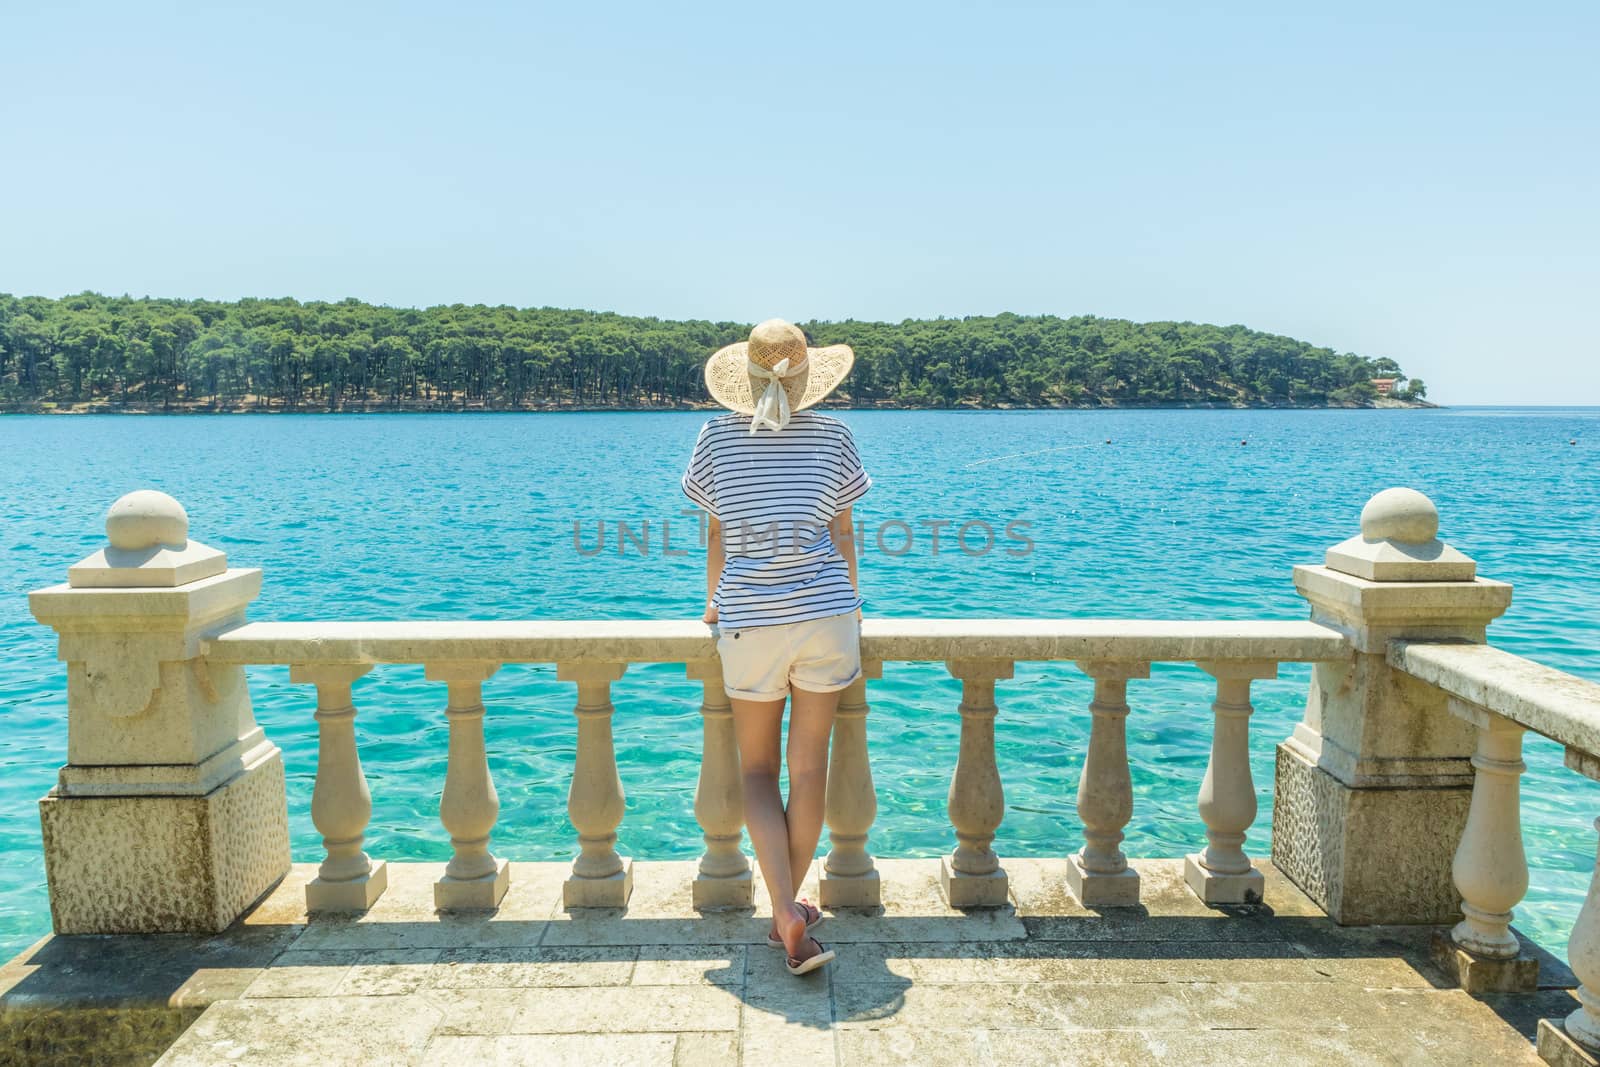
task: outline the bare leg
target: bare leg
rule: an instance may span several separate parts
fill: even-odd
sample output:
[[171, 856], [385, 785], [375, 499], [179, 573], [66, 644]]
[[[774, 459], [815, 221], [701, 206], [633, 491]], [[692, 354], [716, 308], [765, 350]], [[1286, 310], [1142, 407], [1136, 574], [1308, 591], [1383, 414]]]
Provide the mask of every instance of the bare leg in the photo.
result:
[[814, 859], [824, 820], [829, 743], [840, 692], [816, 693], [793, 688], [787, 744], [789, 788], [786, 816], [789, 839], [789, 863], [796, 884], [801, 882]]
[[730, 699], [740, 757], [747, 828], [769, 893], [775, 926], [791, 955], [807, 956], [804, 913], [794, 904], [796, 893], [787, 820], [779, 787], [781, 760], [781, 732], [784, 701], [753, 701]]

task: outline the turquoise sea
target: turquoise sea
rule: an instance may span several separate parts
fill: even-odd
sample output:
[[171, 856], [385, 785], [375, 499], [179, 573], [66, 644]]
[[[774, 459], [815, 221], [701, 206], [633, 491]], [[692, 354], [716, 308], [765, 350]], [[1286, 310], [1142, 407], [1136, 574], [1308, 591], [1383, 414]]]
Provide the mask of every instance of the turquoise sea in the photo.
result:
[[[52, 634], [28, 616], [25, 593], [64, 580], [67, 566], [102, 544], [105, 507], [131, 488], [160, 487], [187, 505], [193, 538], [226, 550], [233, 564], [265, 569], [254, 619], [659, 618], [698, 616], [704, 585], [695, 524], [677, 482], [704, 413], [588, 413], [537, 415], [0, 418], [0, 950], [9, 956], [49, 929], [36, 806], [65, 757], [65, 677]], [[1600, 409], [1459, 409], [1434, 411], [846, 412], [876, 486], [856, 509], [867, 540], [862, 569], [868, 613], [876, 616], [1304, 618], [1289, 570], [1355, 532], [1362, 503], [1382, 487], [1410, 484], [1436, 499], [1444, 538], [1477, 559], [1482, 575], [1516, 583], [1514, 607], [1490, 632], [1502, 647], [1600, 679]], [[1062, 855], [1082, 843], [1073, 801], [1088, 730], [1090, 685], [1068, 665], [1017, 664], [1015, 680], [1000, 683], [997, 741], [1008, 809], [994, 846], [1002, 857]], [[936, 855], [953, 844], [944, 806], [958, 737], [958, 687], [939, 664], [891, 664], [871, 689], [870, 741], [880, 808], [870, 847], [881, 855]], [[564, 799], [574, 754], [573, 690], [547, 666], [510, 666], [487, 684], [488, 746], [503, 808], [493, 847], [512, 860], [564, 859], [575, 851]], [[446, 858], [449, 845], [436, 817], [445, 764], [444, 686], [424, 681], [420, 667], [379, 668], [357, 684], [358, 734], [375, 804], [368, 851], [390, 860]], [[639, 859], [689, 858], [701, 849], [692, 809], [700, 737], [699, 690], [677, 666], [635, 666], [615, 688], [617, 753], [628, 798], [620, 848]], [[1195, 806], [1211, 736], [1210, 682], [1191, 667], [1167, 666], [1129, 688], [1136, 807], [1125, 848], [1133, 856], [1177, 856], [1204, 841]], [[1563, 769], [1558, 747], [1529, 736], [1523, 819], [1533, 881], [1518, 924], [1560, 955], [1594, 866], [1600, 787]], [[250, 670], [257, 718], [286, 754], [295, 859], [321, 858], [308, 811], [316, 758], [313, 693], [276, 667]], [[1280, 680], [1257, 684], [1251, 746], [1262, 810], [1246, 849], [1268, 855], [1273, 751], [1302, 711], [1310, 669], [1286, 664]], [[993, 551], [969, 556], [952, 543], [957, 527], [987, 522], [999, 538]], [[1027, 553], [1003, 532], [1009, 522], [1032, 543]], [[983, 546], [982, 526], [970, 527], [968, 547]]]

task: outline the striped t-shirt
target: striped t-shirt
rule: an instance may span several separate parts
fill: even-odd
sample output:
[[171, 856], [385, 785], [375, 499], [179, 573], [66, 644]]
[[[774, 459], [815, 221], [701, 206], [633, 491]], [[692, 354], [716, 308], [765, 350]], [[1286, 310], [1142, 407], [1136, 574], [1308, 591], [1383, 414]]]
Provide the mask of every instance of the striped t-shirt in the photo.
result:
[[751, 417], [731, 412], [710, 419], [701, 430], [681, 484], [686, 496], [720, 521], [726, 561], [713, 598], [721, 628], [734, 629], [798, 622], [853, 612], [863, 604], [849, 580], [847, 564], [831, 539], [827, 523], [866, 493], [871, 484], [848, 428], [838, 419], [809, 410], [795, 413], [784, 430], [750, 432]]

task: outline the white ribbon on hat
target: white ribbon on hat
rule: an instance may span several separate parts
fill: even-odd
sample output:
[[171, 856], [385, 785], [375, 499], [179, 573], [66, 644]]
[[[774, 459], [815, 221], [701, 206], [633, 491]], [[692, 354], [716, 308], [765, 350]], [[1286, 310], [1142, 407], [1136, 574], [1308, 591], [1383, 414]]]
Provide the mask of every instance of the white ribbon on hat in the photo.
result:
[[748, 371], [751, 376], [767, 381], [767, 386], [755, 405], [750, 430], [753, 435], [762, 424], [770, 426], [774, 431], [781, 431], [791, 420], [791, 409], [788, 394], [782, 383], [782, 379], [800, 372], [806, 365], [806, 358], [802, 357], [798, 364], [791, 365], [789, 358], [782, 359], [770, 369], [747, 359]]

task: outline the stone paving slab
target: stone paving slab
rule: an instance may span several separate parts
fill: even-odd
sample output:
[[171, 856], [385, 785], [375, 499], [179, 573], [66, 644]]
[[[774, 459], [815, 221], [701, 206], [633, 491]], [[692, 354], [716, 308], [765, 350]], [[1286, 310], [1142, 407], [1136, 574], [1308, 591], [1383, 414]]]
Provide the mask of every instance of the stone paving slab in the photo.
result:
[[[1006, 907], [966, 913], [947, 907], [938, 888], [938, 860], [883, 860], [884, 907], [869, 912], [831, 913], [818, 933], [840, 956], [825, 972], [796, 980], [766, 943], [767, 907], [701, 916], [690, 905], [694, 863], [638, 863], [629, 908], [570, 915], [561, 906], [565, 864], [513, 864], [511, 889], [495, 912], [442, 917], [433, 911], [432, 888], [442, 864], [390, 864], [390, 888], [372, 910], [359, 916], [306, 916], [303, 892], [315, 868], [302, 865], [232, 930], [214, 937], [47, 938], [0, 970], [0, 1063], [217, 1064], [738, 1064], [1234, 1064], [1244, 1062], [1399, 1064], [1537, 1064], [1532, 1042], [1539, 1018], [1562, 1018], [1573, 1006], [1571, 972], [1545, 955], [1540, 993], [1473, 997], [1453, 988], [1429, 959], [1429, 927], [1338, 928], [1267, 864], [1265, 907], [1212, 908], [1188, 892], [1179, 860], [1140, 862], [1141, 904], [1133, 908], [1084, 909], [1066, 892], [1064, 860], [1006, 860], [1012, 899]], [[816, 899], [814, 870], [802, 890]]]
[[439, 1021], [439, 1013], [415, 997], [329, 997], [217, 1001], [188, 1029], [159, 1061], [165, 1067], [217, 1067], [222, 1064], [303, 1064], [320, 1063], [405, 1064], [418, 1063]]

